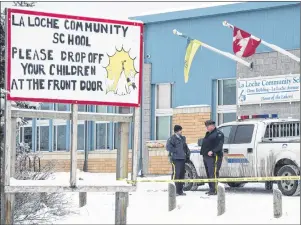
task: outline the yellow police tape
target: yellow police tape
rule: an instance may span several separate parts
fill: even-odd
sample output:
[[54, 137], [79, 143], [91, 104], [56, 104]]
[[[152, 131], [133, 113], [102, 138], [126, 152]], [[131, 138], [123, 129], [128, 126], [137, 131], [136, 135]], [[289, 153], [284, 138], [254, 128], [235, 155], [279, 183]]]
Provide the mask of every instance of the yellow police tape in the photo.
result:
[[120, 181], [125, 181], [128, 183], [172, 183], [176, 182], [185, 183], [198, 183], [217, 182], [227, 183], [230, 182], [249, 182], [268, 181], [293, 181], [300, 180], [300, 176], [279, 176], [277, 177], [253, 177], [235, 178], [231, 178], [203, 179], [193, 179], [173, 180], [155, 180], [157, 179], [151, 180], [146, 180], [148, 179], [143, 180], [139, 180], [133, 181], [135, 180], [121, 179], [117, 179]]

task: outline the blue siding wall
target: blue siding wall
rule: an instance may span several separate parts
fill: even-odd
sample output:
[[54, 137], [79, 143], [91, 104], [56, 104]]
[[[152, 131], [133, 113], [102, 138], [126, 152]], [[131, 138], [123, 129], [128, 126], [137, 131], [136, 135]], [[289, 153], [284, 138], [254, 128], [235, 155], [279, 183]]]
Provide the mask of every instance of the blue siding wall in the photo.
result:
[[[212, 80], [218, 78], [228, 78], [236, 76], [236, 62], [208, 50], [204, 48], [200, 48], [196, 54], [190, 72], [190, 77], [187, 84], [184, 83], [183, 67], [186, 48], [186, 40], [177, 36], [173, 35], [172, 30], [176, 29], [210, 45], [224, 51], [232, 52], [232, 31], [222, 26], [222, 21], [226, 20], [231, 23], [261, 38], [266, 41], [277, 45], [285, 49], [300, 49], [300, 4], [284, 5], [280, 8], [268, 8], [257, 10], [232, 13], [195, 18], [172, 20], [168, 21], [145, 24], [145, 55], [149, 54], [151, 57], [145, 61], [152, 64], [152, 84], [160, 83], [175, 82], [173, 107], [184, 105], [207, 104], [212, 105]], [[260, 44], [257, 52], [272, 51]], [[254, 4], [254, 2], [239, 4]], [[137, 18], [143, 21], [143, 17]], [[258, 5], [263, 4], [258, 2]]]

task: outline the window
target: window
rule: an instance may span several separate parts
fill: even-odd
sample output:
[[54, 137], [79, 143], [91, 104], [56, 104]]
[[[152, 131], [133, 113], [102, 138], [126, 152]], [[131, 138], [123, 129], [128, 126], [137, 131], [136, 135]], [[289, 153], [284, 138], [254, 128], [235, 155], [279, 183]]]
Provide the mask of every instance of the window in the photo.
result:
[[[40, 106], [40, 110], [51, 110], [52, 109], [52, 105], [54, 104], [50, 103], [41, 103]], [[49, 120], [46, 118], [39, 118], [39, 120]]]
[[19, 130], [19, 143], [25, 142], [24, 141], [24, 127], [20, 127]]
[[119, 127], [120, 129], [119, 123], [114, 123], [113, 127], [114, 131], [113, 129], [114, 135], [114, 140], [113, 144], [114, 144], [113, 148], [116, 149], [118, 149], [120, 146], [120, 142], [121, 136], [120, 131]]
[[171, 133], [171, 122], [172, 124], [171, 117], [169, 116], [158, 116], [156, 120], [156, 140], [166, 140], [170, 137]]
[[51, 110], [52, 109], [52, 105], [54, 104], [51, 103], [41, 103], [40, 105], [40, 109], [43, 110]]
[[41, 119], [37, 119], [36, 124], [36, 140], [35, 145], [36, 143], [35, 150], [38, 151], [49, 151], [49, 120], [47, 119], [43, 119], [39, 118]]
[[222, 83], [223, 81], [222, 80], [218, 80], [218, 105], [223, 105], [223, 87]]
[[108, 144], [107, 146], [108, 140], [108, 134], [109, 128], [108, 124], [104, 123], [96, 123], [96, 149], [99, 150], [104, 149], [108, 149]]
[[223, 123], [231, 122], [236, 120], [236, 113], [224, 113], [223, 116]]
[[218, 105], [236, 105], [236, 79], [226, 79], [224, 80], [218, 80]]
[[172, 84], [157, 84], [156, 87], [156, 101], [155, 122], [156, 126], [155, 131], [155, 139], [158, 140], [167, 140], [170, 135], [171, 135], [172, 117]]
[[56, 151], [57, 151], [57, 126], [54, 126], [53, 129], [53, 150]]
[[106, 113], [107, 111], [107, 107], [105, 106], [96, 106], [96, 112], [99, 113]]
[[35, 127], [37, 128], [36, 131], [37, 129], [36, 138], [36, 151], [39, 151], [40, 147], [40, 127], [39, 126]]
[[[110, 127], [110, 123], [108, 122], [96, 122], [95, 127], [95, 149], [100, 150], [105, 149], [109, 149], [109, 143]], [[107, 113], [107, 107], [105, 106], [96, 106], [96, 112], [99, 113]]]
[[86, 105], [78, 105], [78, 111], [81, 112], [86, 112]]
[[221, 124], [234, 121], [236, 120], [236, 113], [219, 113], [218, 116], [218, 124]]
[[77, 133], [78, 131], [77, 138], [77, 149], [80, 150], [84, 150], [85, 148], [85, 124], [78, 124], [78, 129]]
[[31, 150], [32, 148], [32, 127], [24, 127], [24, 143], [27, 143], [29, 146]]
[[271, 123], [267, 125], [264, 138], [276, 138], [295, 137], [299, 137], [300, 135], [300, 125], [299, 121], [295, 121], [297, 122], [293, 122], [275, 123]]
[[39, 146], [38, 150], [43, 151], [49, 151], [49, 126], [40, 126], [39, 129], [39, 133], [38, 133], [40, 144], [39, 142]]
[[233, 126], [223, 126], [225, 127], [221, 127], [217, 129], [220, 130], [224, 135], [224, 144], [229, 144], [229, 140], [231, 131]]
[[55, 106], [55, 110], [60, 111], [67, 111], [67, 108], [68, 104], [56, 104]]
[[236, 79], [225, 79], [221, 80], [217, 80], [217, 110], [216, 109], [217, 115], [217, 124], [219, 125], [223, 123], [234, 121], [236, 120], [236, 113], [237, 109], [236, 102]]
[[171, 107], [171, 84], [161, 84], [157, 85], [157, 95], [156, 93], [157, 107], [155, 108], [160, 109], [170, 109]]
[[255, 125], [239, 125], [238, 127], [237, 125], [236, 133], [234, 139], [234, 144], [244, 144], [251, 143], [253, 134], [254, 126]]
[[236, 79], [226, 79], [228, 80], [223, 80], [223, 105], [236, 105]]
[[67, 150], [66, 143], [66, 125], [58, 125], [54, 127], [54, 150], [59, 151], [65, 151]]

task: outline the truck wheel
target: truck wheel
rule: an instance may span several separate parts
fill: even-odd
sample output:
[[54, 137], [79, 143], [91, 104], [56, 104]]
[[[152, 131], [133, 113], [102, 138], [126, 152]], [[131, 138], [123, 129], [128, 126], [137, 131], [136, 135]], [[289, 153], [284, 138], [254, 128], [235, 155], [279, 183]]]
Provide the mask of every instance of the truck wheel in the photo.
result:
[[[197, 173], [195, 168], [192, 164], [188, 163], [186, 163], [185, 166], [185, 179], [197, 179]], [[198, 187], [197, 183], [187, 182], [188, 183], [184, 183], [184, 185], [183, 190], [186, 191], [196, 191]]]
[[[289, 181], [289, 180], [287, 181], [279, 181], [277, 182], [279, 190], [281, 191], [283, 195], [288, 196], [299, 195], [300, 193], [300, 183], [298, 180], [294, 181]], [[299, 168], [293, 165], [286, 165], [282, 167], [281, 167], [277, 173], [277, 176], [299, 176], [300, 174]]]
[[244, 186], [245, 184], [246, 183], [233, 182], [229, 182], [231, 183], [226, 183], [230, 186], [228, 187], [235, 188], [239, 188]]

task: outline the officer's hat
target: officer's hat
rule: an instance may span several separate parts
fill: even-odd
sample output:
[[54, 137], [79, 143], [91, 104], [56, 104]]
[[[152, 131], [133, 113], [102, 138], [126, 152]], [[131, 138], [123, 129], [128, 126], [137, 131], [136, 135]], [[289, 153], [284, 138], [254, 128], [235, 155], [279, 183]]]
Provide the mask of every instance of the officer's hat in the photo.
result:
[[207, 120], [206, 122], [205, 120], [205, 125], [206, 127], [210, 125], [215, 125], [215, 121], [211, 120]]

